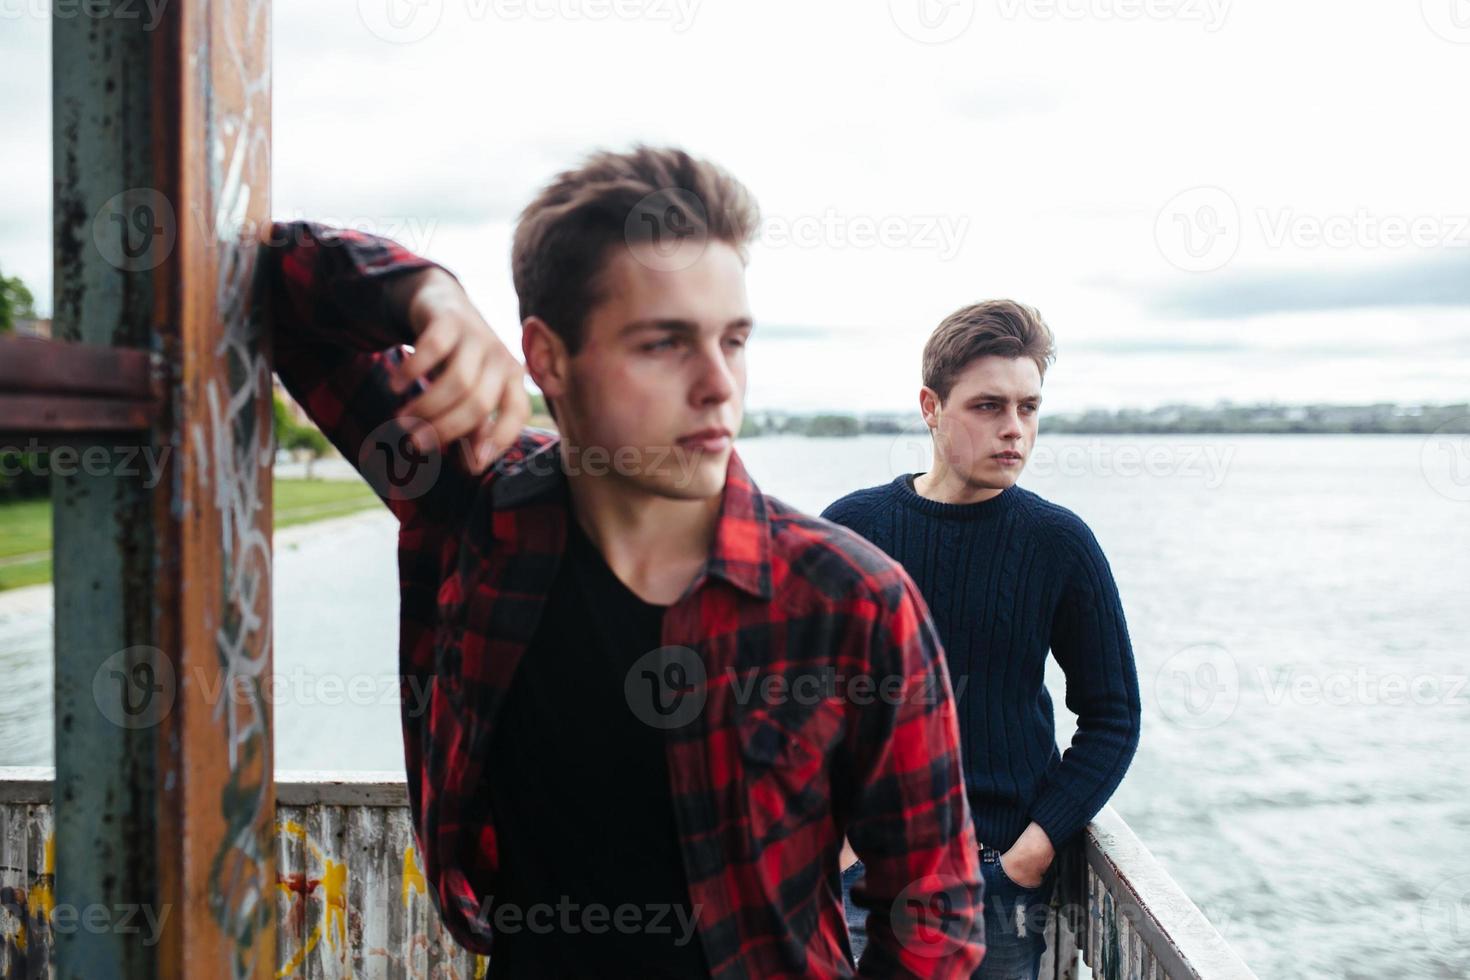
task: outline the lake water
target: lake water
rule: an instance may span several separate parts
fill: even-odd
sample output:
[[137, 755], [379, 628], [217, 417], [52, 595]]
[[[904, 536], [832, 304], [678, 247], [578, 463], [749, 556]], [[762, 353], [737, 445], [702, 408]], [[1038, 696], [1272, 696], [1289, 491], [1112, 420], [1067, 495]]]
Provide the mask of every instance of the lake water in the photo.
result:
[[[1470, 977], [1470, 572], [1470, 443], [1411, 437], [1045, 437], [1022, 484], [1082, 514], [1107, 552], [1120, 587], [1138, 662], [1144, 706], [1143, 745], [1113, 805], [1262, 978]], [[403, 765], [396, 691], [396, 575], [393, 523], [374, 514], [278, 538], [275, 586], [278, 768], [400, 769]], [[740, 442], [740, 452], [763, 490], [814, 513], [843, 493], [928, 466], [922, 438], [866, 436], [854, 439], [761, 438]], [[7, 611], [0, 600], [0, 764], [51, 764], [50, 617], [47, 610]], [[1060, 677], [1052, 679], [1066, 741]]]

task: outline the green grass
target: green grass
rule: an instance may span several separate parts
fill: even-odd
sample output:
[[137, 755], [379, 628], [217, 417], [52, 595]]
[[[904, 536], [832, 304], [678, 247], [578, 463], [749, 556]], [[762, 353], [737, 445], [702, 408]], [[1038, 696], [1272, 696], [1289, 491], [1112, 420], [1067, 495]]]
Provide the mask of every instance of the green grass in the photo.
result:
[[[51, 504], [49, 499], [41, 499], [0, 503], [0, 590], [49, 582], [52, 574], [51, 549]], [[278, 479], [274, 485], [274, 528], [281, 528], [344, 515], [358, 511], [382, 506], [375, 494], [361, 481]], [[6, 564], [5, 559], [28, 555], [37, 557]]]
[[51, 507], [49, 499], [41, 498], [0, 504], [0, 559], [49, 549], [51, 541]]
[[291, 479], [277, 479], [274, 485], [274, 528], [281, 528], [342, 515], [374, 507], [382, 508], [381, 502], [367, 484], [359, 480], [339, 481]]
[[10, 565], [0, 566], [0, 591], [49, 582], [52, 574], [52, 563], [49, 555], [44, 558]]
[[[51, 507], [49, 499], [35, 499], [0, 504], [0, 590], [47, 582], [51, 580]], [[46, 552], [40, 557], [16, 563], [4, 563], [5, 559], [23, 555], [33, 555], [40, 552]]]

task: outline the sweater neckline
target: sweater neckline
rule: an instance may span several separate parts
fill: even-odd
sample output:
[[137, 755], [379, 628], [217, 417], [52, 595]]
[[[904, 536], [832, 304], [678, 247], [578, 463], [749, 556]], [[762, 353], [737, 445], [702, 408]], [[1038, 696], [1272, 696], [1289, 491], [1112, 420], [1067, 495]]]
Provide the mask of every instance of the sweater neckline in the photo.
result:
[[924, 514], [935, 517], [965, 520], [974, 520], [994, 517], [1010, 509], [1020, 494], [1019, 486], [1014, 484], [987, 500], [971, 503], [949, 503], [932, 500], [918, 493], [914, 486], [915, 477], [923, 474], [907, 473], [895, 478], [893, 486], [900, 501], [909, 508]]

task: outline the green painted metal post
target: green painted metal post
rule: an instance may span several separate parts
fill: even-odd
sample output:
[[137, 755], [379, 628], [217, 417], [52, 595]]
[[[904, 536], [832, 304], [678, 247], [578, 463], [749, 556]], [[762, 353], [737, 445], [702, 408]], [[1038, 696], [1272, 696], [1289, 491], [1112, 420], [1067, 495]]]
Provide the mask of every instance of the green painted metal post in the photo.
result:
[[[157, 903], [154, 866], [156, 726], [123, 727], [103, 712], [93, 691], [98, 672], [116, 668], [131, 676], [130, 653], [102, 667], [114, 652], [148, 647], [153, 639], [152, 498], [140, 481], [109, 469], [105, 474], [53, 477], [56, 685], [55, 851], [61, 856], [55, 882], [56, 924], [80, 921], [82, 910]], [[94, 217], [127, 188], [151, 185], [150, 37], [118, 18], [53, 18], [53, 131], [55, 303], [52, 334], [56, 339], [126, 347], [151, 346], [152, 272], [128, 269], [94, 241]], [[157, 974], [155, 952], [116, 928], [59, 930], [53, 926], [58, 977], [149, 977]], [[116, 460], [120, 446], [148, 441], [148, 432], [72, 436], [68, 443], [81, 452], [96, 445]]]

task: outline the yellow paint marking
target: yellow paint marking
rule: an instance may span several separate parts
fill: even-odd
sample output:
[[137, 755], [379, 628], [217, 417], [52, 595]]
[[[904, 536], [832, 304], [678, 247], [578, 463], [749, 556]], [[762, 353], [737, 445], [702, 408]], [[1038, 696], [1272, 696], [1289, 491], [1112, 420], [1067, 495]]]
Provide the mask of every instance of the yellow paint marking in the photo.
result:
[[421, 894], [427, 895], [426, 877], [416, 861], [414, 846], [410, 845], [404, 851], [402, 870], [402, 876], [401, 899], [404, 906], [408, 906], [411, 891], [416, 891]]

